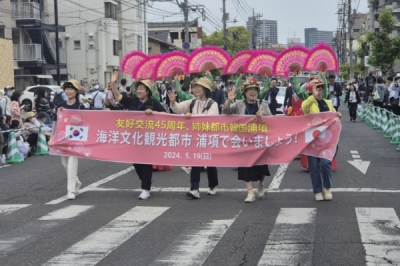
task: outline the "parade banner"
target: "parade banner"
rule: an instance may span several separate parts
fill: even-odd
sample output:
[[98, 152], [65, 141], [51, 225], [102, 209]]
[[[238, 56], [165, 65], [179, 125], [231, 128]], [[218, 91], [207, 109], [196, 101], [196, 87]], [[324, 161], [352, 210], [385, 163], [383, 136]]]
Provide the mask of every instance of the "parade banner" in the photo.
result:
[[148, 115], [143, 112], [121, 111], [62, 110], [58, 112], [58, 119], [54, 136], [49, 142], [51, 155], [70, 156], [116, 162], [154, 164], [161, 165], [196, 166], [245, 167], [262, 164], [280, 164], [289, 163], [300, 153], [333, 160], [341, 129], [341, 120], [333, 113], [322, 113], [304, 116], [289, 117], [285, 116], [270, 116], [257, 119], [255, 116], [233, 115], [206, 116], [194, 115], [189, 119], [181, 115], [159, 113]]

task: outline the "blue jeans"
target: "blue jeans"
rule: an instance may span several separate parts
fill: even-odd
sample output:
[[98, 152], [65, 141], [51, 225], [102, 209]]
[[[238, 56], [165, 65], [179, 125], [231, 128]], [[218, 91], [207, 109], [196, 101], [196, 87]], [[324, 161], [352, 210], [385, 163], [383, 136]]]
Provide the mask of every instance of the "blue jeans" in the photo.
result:
[[[330, 189], [332, 185], [331, 183], [332, 171], [332, 165], [331, 161], [327, 160], [327, 159], [310, 156], [308, 156], [308, 163], [311, 180], [313, 188], [313, 192], [316, 194], [322, 192], [322, 187], [327, 188], [325, 189]], [[321, 169], [322, 171], [322, 181], [321, 178]]]
[[[190, 180], [191, 184], [191, 190], [199, 190], [200, 176], [201, 169], [204, 167], [192, 167]], [[217, 168], [215, 167], [207, 167], [208, 184], [209, 188], [215, 188], [217, 185], [218, 187], [218, 179]]]
[[98, 110], [103, 110], [104, 108], [103, 107], [99, 108], [94, 107], [96, 108], [93, 109]]

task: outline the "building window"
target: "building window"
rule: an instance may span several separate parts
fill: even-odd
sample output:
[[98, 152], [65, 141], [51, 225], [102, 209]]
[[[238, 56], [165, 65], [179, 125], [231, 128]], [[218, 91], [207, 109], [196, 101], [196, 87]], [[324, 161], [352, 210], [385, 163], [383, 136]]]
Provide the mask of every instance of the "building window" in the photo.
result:
[[0, 26], [0, 38], [5, 38], [5, 26]]
[[117, 5], [114, 4], [109, 2], [105, 2], [105, 17], [107, 18], [111, 18], [116, 20], [116, 15]]
[[118, 51], [119, 41], [115, 40], [113, 40], [113, 55], [118, 56]]
[[136, 14], [138, 18], [141, 18], [142, 16], [142, 5], [141, 0], [136, 0], [136, 4], [137, 8], [136, 10], [137, 10]]
[[142, 44], [143, 40], [142, 36], [138, 35], [137, 36], [137, 50], [142, 51], [143, 51], [143, 46]]
[[81, 49], [81, 47], [80, 40], [75, 40], [74, 43], [74, 49]]

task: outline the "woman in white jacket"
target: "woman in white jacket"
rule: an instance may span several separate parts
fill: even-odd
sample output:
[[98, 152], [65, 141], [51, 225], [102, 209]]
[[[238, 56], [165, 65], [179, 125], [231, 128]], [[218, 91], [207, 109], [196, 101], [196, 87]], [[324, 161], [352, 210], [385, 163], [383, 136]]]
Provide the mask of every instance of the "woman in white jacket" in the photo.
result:
[[[263, 116], [268, 116], [272, 115], [267, 101], [257, 99], [260, 92], [260, 88], [256, 79], [252, 78], [243, 83], [243, 93], [245, 100], [237, 100], [236, 102], [232, 103], [236, 98], [236, 94], [234, 89], [231, 89], [228, 94], [228, 99], [222, 108], [222, 113], [225, 114], [252, 115], [260, 118]], [[264, 198], [264, 176], [270, 176], [268, 165], [264, 164], [265, 165], [255, 165], [251, 167], [239, 167], [238, 172], [238, 180], [245, 181], [248, 194], [245, 200], [246, 203], [250, 203], [255, 201], [255, 196], [253, 192], [253, 182], [258, 182], [258, 198]]]
[[[170, 90], [168, 92], [168, 96], [170, 100], [170, 107], [174, 113], [179, 114], [185, 114], [185, 117], [189, 119], [192, 114], [199, 115], [219, 115], [218, 104], [211, 99], [211, 95], [212, 93], [211, 89], [212, 85], [211, 81], [207, 78], [203, 77], [193, 84], [192, 91], [196, 99], [192, 100], [188, 100], [178, 103], [176, 101], [176, 94]], [[192, 167], [191, 174], [190, 183], [191, 181], [191, 187], [189, 192], [187, 192], [187, 196], [196, 199], [200, 198], [199, 188], [201, 167]], [[209, 188], [208, 195], [216, 195], [216, 188], [218, 184], [218, 176], [216, 167], [207, 167], [208, 184]]]

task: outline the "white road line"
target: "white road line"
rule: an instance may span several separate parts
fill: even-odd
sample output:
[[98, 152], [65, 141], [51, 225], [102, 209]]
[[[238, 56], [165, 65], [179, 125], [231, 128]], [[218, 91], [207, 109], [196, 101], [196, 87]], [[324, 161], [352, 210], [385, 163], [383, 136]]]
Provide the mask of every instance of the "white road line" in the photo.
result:
[[[352, 192], [373, 193], [400, 193], [400, 190], [387, 189], [367, 188], [332, 188], [331, 191], [334, 192], [349, 192], [354, 193]], [[275, 189], [271, 190], [267, 190], [268, 193], [299, 193], [312, 192], [312, 189]], [[169, 188], [164, 188], [152, 187], [151, 192], [182, 192], [187, 192], [188, 188], [181, 187]], [[106, 188], [95, 188], [90, 191], [97, 192], [105, 192], [120, 191], [137, 192], [141, 192], [143, 189], [128, 189]], [[247, 192], [247, 189], [228, 189], [218, 188], [218, 192], [235, 193], [239, 192], [240, 193]], [[206, 188], [199, 188], [200, 192], [206, 192], [210, 189]]]
[[4, 165], [0, 166], [0, 170], [2, 168], [5, 168], [11, 166], [10, 164], [6, 164], [8, 165]]
[[262, 256], [257, 265], [312, 265], [312, 256], [313, 252], [316, 223], [316, 208], [282, 208], [276, 220], [276, 222], [267, 242]]
[[237, 217], [236, 215], [234, 218], [225, 220], [217, 220], [207, 223], [201, 223], [191, 228], [187, 229], [175, 239], [169, 247], [161, 253], [151, 265], [180, 265], [184, 266], [197, 265], [202, 265], [211, 253], [223, 236], [233, 223]]
[[30, 206], [32, 204], [3, 204], [1, 205], [0, 206], [0, 215], [7, 215], [13, 213], [13, 212], [26, 207]]
[[400, 221], [393, 208], [356, 208], [357, 219], [363, 245], [365, 249], [367, 265], [400, 265], [400, 230], [394, 226], [400, 226]]
[[353, 155], [351, 156], [355, 159], [360, 159], [361, 158], [360, 155]]
[[[123, 175], [135, 169], [133, 168], [135, 167], [131, 166], [126, 169], [119, 172], [115, 174], [111, 175], [88, 186], [84, 188], [79, 190], [79, 194], [81, 194], [87, 191], [89, 191], [101, 185], [117, 178], [118, 177]], [[64, 196], [59, 198], [55, 200], [49, 201], [51, 202], [46, 203], [46, 205], [51, 205], [58, 204], [67, 200], [67, 196], [66, 195]]]
[[289, 165], [290, 164], [281, 164], [278, 169], [270, 185], [269, 184], [269, 189], [279, 189], [279, 187], [281, 183], [287, 169]]
[[159, 216], [169, 209], [168, 207], [142, 207], [135, 207], [113, 220], [109, 223], [72, 246], [57, 256], [51, 259], [43, 265], [49, 266], [50, 265], [95, 265], [109, 254]]
[[353, 154], [358, 154], [358, 151], [350, 151], [352, 155]]
[[362, 159], [354, 159], [354, 161], [362, 161]]
[[79, 216], [79, 215], [93, 207], [94, 206], [76, 205], [72, 205], [65, 208], [60, 209], [50, 213], [38, 219], [41, 220], [57, 220], [70, 219]]

